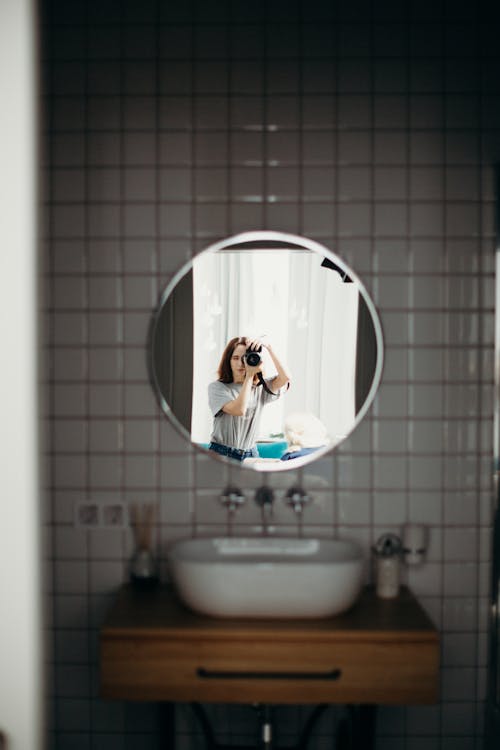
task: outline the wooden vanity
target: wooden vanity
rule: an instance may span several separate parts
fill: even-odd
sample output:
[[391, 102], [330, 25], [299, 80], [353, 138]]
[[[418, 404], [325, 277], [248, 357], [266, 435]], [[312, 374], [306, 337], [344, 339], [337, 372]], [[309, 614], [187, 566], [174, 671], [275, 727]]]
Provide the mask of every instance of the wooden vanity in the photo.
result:
[[373, 588], [367, 587], [354, 607], [342, 615], [325, 619], [307, 620], [216, 619], [195, 614], [184, 608], [170, 588], [162, 587], [143, 593], [125, 585], [118, 593], [100, 633], [100, 673], [101, 695], [105, 698], [136, 701], [287, 704], [425, 704], [437, 701], [439, 677], [439, 636], [431, 621], [408, 589], [403, 588], [397, 599], [383, 600], [376, 597]]

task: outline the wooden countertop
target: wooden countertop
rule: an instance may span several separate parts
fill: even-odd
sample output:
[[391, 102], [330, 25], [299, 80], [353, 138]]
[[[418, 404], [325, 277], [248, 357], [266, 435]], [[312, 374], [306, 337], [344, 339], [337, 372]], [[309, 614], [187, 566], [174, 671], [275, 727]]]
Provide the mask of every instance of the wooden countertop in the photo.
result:
[[100, 675], [102, 696], [115, 699], [239, 703], [385, 703], [407, 704], [430, 703], [437, 701], [439, 678], [439, 636], [430, 619], [408, 589], [404, 588], [396, 599], [387, 600], [377, 598], [373, 588], [367, 587], [355, 605], [341, 616], [317, 619], [288, 619], [214, 618], [193, 613], [182, 605], [170, 587], [161, 587], [144, 593], [125, 585], [117, 594], [100, 632]]
[[126, 584], [120, 589], [101, 630], [103, 636], [140, 634], [150, 637], [157, 635], [175, 637], [199, 636], [219, 638], [231, 635], [244, 637], [268, 635], [287, 638], [291, 636], [299, 639], [324, 636], [358, 639], [390, 639], [411, 640], [418, 639], [437, 641], [438, 635], [433, 623], [410, 591], [404, 586], [397, 598], [384, 600], [377, 597], [373, 586], [366, 587], [355, 605], [343, 614], [327, 618], [309, 619], [216, 618], [194, 613], [183, 605], [170, 587], [162, 586], [150, 591], [139, 591]]

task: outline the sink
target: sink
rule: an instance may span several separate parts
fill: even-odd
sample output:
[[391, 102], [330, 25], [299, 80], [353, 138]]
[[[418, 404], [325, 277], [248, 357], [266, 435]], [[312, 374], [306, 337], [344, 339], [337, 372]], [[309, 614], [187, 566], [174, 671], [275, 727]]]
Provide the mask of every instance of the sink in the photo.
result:
[[173, 543], [168, 551], [169, 569], [174, 585], [181, 600], [196, 612], [217, 617], [241, 617], [312, 618], [327, 617], [341, 613], [353, 605], [361, 591], [364, 571], [364, 557], [359, 545], [349, 540], [305, 539], [270, 537], [219, 538], [211, 537], [179, 540]]

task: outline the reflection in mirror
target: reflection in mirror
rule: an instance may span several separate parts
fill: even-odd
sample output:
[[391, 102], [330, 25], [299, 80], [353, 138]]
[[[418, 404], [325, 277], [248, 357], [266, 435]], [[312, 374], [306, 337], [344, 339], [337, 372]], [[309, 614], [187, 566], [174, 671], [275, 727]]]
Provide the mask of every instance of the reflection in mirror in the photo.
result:
[[[273, 232], [251, 232], [208, 248], [182, 269], [165, 291], [154, 319], [151, 334], [151, 361], [153, 382], [162, 407], [191, 442], [205, 449], [214, 441], [214, 424], [229, 411], [211, 412], [208, 395], [210, 384], [219, 380], [221, 356], [228, 342], [235, 337], [261, 340], [263, 379], [273, 394], [273, 385], [290, 376], [290, 387], [281, 387], [278, 399], [265, 394], [266, 386], [248, 388], [254, 394], [246, 405], [246, 419], [256, 405], [255, 398], [265, 401], [257, 426], [256, 449], [242, 464], [262, 471], [293, 469], [318, 457], [343, 440], [361, 419], [371, 403], [380, 379], [382, 363], [382, 335], [374, 306], [356, 275], [341, 260], [317, 243], [305, 239]], [[227, 388], [229, 404], [245, 388], [237, 379], [245, 380], [245, 364], [241, 357], [246, 347], [241, 345], [237, 350], [239, 368]], [[240, 444], [236, 448], [248, 448], [241, 440], [241, 417], [237, 428]]]

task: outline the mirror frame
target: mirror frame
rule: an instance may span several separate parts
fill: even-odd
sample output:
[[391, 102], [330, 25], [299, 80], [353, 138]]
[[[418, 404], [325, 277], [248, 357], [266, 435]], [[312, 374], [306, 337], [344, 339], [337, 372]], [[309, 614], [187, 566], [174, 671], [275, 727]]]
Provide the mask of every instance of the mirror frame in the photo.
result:
[[[356, 416], [349, 432], [344, 439], [332, 445], [323, 446], [314, 453], [314, 457], [306, 455], [307, 460], [295, 459], [292, 466], [265, 470], [266, 473], [289, 471], [310, 464], [334, 450], [346, 440], [355, 430], [371, 407], [381, 381], [384, 362], [384, 342], [380, 318], [376, 308], [362, 281], [352, 269], [340, 258], [319, 242], [298, 235], [272, 230], [253, 230], [240, 233], [215, 242], [203, 249], [181, 267], [173, 276], [161, 293], [157, 306], [150, 321], [147, 350], [148, 368], [150, 383], [162, 411], [180, 434], [194, 450], [233, 467], [238, 464], [229, 458], [207, 450], [193, 443], [186, 429], [181, 423], [164, 397], [156, 376], [154, 364], [154, 340], [159, 318], [167, 300], [183, 277], [192, 269], [195, 258], [203, 253], [216, 253], [233, 247], [237, 249], [246, 244], [278, 243], [300, 247], [322, 256], [338, 266], [352, 281], [358, 284], [359, 292], [363, 297], [371, 316], [376, 340], [377, 356], [374, 374], [370, 388], [363, 404]], [[240, 466], [247, 470], [264, 472], [252, 466], [245, 466], [243, 461]]]

